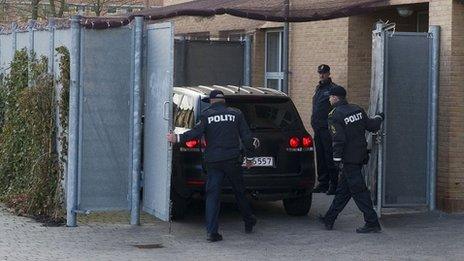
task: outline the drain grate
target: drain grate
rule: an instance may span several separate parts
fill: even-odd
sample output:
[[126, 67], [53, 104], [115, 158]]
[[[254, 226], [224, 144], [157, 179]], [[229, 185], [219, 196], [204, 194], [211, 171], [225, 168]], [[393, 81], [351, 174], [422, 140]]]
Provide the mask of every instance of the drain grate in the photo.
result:
[[145, 244], [141, 245], [132, 245], [135, 247], [141, 249], [158, 249], [163, 248], [165, 247], [161, 244]]

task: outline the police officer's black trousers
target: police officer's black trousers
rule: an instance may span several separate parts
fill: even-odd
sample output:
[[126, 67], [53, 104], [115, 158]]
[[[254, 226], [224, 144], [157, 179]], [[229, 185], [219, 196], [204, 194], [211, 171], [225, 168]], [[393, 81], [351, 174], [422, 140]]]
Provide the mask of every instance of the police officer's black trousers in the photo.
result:
[[333, 224], [338, 215], [344, 208], [352, 197], [357, 206], [363, 213], [366, 225], [371, 226], [379, 226], [378, 218], [373, 206], [370, 193], [365, 184], [364, 178], [361, 171], [363, 165], [345, 164], [343, 168], [342, 172], [336, 193], [332, 203], [324, 218], [326, 223]]
[[242, 171], [241, 162], [237, 159], [230, 160], [211, 163], [207, 163], [206, 205], [206, 223], [207, 233], [209, 234], [218, 232], [218, 220], [220, 209], [220, 197], [222, 189], [222, 184], [225, 177], [228, 180], [235, 194], [236, 201], [245, 223], [249, 223], [253, 222], [252, 210], [248, 200], [245, 195], [245, 190]]
[[317, 171], [319, 186], [326, 189], [329, 187], [329, 181], [335, 187], [337, 187], [338, 179], [338, 171], [334, 164], [333, 160], [332, 145], [332, 138], [330, 133], [328, 129], [321, 128], [316, 130], [315, 129], [314, 138], [316, 152], [317, 166]]

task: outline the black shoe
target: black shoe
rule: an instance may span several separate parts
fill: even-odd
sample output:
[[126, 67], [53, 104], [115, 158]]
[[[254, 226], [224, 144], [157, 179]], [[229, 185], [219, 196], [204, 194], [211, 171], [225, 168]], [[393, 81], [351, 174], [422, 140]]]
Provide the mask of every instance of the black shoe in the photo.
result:
[[323, 223], [326, 230], [333, 230], [333, 223], [329, 223], [326, 221], [324, 216], [320, 215], [319, 214], [318, 220], [322, 223]]
[[325, 193], [327, 192], [327, 188], [326, 187], [318, 186], [311, 192], [316, 193]]
[[245, 233], [249, 234], [253, 232], [253, 227], [256, 225], [257, 221], [256, 217], [253, 216], [252, 218], [253, 220], [249, 223], [245, 223]]
[[380, 225], [371, 226], [365, 225], [364, 226], [356, 229], [356, 232], [359, 233], [378, 233], [382, 230], [381, 229]]
[[327, 195], [334, 195], [336, 194], [336, 190], [337, 188], [338, 187], [334, 186], [331, 185], [328, 190], [326, 194]]
[[211, 233], [213, 234], [208, 234], [207, 239], [208, 242], [215, 242], [223, 240], [223, 238], [221, 234], [217, 233]]

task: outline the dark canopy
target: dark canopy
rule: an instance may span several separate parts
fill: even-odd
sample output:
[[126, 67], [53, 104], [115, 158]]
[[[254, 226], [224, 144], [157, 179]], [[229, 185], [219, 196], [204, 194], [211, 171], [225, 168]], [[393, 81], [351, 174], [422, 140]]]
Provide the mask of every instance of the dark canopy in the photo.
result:
[[121, 26], [129, 23], [135, 16], [142, 16], [147, 20], [158, 20], [182, 16], [198, 16], [207, 17], [217, 15], [227, 14], [239, 17], [259, 20], [279, 22], [304, 22], [320, 20], [325, 20], [356, 15], [368, 12], [389, 4], [389, 0], [197, 0], [180, 4], [157, 8], [152, 8], [127, 14], [127, 16], [117, 17], [83, 17], [82, 24], [88, 28], [104, 28]]

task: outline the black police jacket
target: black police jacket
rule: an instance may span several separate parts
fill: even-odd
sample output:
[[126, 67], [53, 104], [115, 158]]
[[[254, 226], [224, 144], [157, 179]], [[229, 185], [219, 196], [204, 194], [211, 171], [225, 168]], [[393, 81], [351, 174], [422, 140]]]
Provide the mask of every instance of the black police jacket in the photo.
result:
[[199, 139], [204, 135], [207, 142], [204, 158], [206, 162], [215, 162], [227, 160], [240, 157], [242, 153], [241, 144], [243, 144], [245, 156], [251, 157], [253, 152], [253, 137], [242, 113], [239, 109], [228, 107], [223, 103], [213, 103], [211, 107], [203, 111], [199, 121], [193, 129], [179, 135], [178, 140], [182, 143], [194, 139]]
[[332, 135], [333, 143], [333, 155], [334, 161], [341, 161], [346, 164], [365, 164], [368, 158], [367, 151], [367, 143], [365, 137], [365, 131], [375, 132], [379, 130], [383, 120], [381, 116], [377, 116], [373, 119], [369, 118], [364, 110], [360, 107], [353, 104], [349, 104], [345, 101], [340, 101], [330, 113], [328, 118], [329, 126]]
[[316, 87], [316, 91], [313, 97], [313, 101], [312, 102], [313, 106], [312, 110], [311, 123], [313, 130], [317, 130], [322, 128], [327, 130], [328, 126], [328, 115], [331, 109], [331, 106], [329, 100], [329, 91], [333, 86], [337, 86], [332, 81], [330, 77], [327, 81], [320, 81], [318, 86]]

